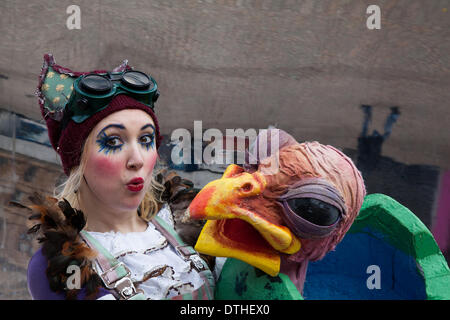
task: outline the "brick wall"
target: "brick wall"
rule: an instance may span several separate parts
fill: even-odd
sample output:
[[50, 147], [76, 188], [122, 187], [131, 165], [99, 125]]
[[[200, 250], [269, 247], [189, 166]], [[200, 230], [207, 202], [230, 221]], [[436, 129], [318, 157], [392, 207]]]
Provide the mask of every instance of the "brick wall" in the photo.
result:
[[45, 194], [52, 195], [55, 184], [62, 174], [61, 168], [56, 164], [40, 161], [18, 154], [13, 155], [11, 151], [0, 149], [0, 299], [30, 299], [26, 284], [26, 272], [29, 259], [38, 248], [37, 241], [33, 241], [30, 235], [27, 235], [28, 223], [26, 212], [8, 205], [11, 200], [27, 203], [27, 197], [35, 191]]

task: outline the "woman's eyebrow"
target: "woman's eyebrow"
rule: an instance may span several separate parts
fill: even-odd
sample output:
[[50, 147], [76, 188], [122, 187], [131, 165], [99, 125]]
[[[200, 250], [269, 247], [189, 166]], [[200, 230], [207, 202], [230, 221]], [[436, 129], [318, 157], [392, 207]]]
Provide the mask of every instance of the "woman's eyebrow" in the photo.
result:
[[[119, 129], [124, 130], [126, 129], [124, 125], [120, 124], [111, 124], [109, 125], [108, 125], [101, 130], [97, 136], [98, 137], [102, 135], [104, 131], [108, 129], [109, 128], [114, 127]], [[154, 132], [155, 130], [155, 129], [153, 125], [149, 123], [149, 124], [144, 125], [140, 130], [144, 130], [149, 127], [153, 129]]]
[[123, 130], [126, 128], [121, 124], [111, 124], [109, 125], [108, 125], [101, 130], [97, 136], [98, 138], [101, 134], [102, 135], [103, 132], [109, 128], [113, 127]]
[[155, 131], [155, 129], [153, 125], [151, 124], [148, 124], [144, 125], [141, 129], [141, 131], [149, 127], [150, 127], [154, 130], [152, 131]]

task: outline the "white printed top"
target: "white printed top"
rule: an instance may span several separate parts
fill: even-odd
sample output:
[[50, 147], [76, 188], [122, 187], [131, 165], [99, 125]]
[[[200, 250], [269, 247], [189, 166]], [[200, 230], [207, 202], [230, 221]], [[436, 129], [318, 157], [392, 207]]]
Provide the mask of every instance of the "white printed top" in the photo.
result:
[[[143, 232], [132, 232], [123, 234], [119, 232], [89, 232], [95, 239], [119, 261], [124, 263], [131, 270], [131, 279], [139, 289], [142, 289], [147, 299], [164, 299], [191, 292], [197, 289], [203, 285], [203, 281], [196, 269], [192, 267], [190, 263], [184, 260], [168, 242], [166, 238], [156, 229], [152, 223], [149, 223], [147, 229]], [[168, 223], [173, 226], [173, 222], [169, 206], [165, 205], [157, 215], [163, 219]]]

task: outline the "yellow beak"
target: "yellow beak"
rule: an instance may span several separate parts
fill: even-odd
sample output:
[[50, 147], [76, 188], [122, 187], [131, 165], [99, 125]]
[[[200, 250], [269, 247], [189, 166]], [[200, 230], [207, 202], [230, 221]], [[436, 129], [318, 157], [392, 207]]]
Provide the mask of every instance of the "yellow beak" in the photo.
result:
[[280, 253], [292, 254], [300, 250], [300, 241], [288, 228], [273, 222], [245, 206], [245, 199], [260, 196], [266, 185], [266, 180], [262, 174], [258, 172], [252, 174], [245, 172], [239, 167], [235, 165], [229, 165], [222, 178], [208, 183], [193, 200], [189, 208], [189, 214], [192, 219], [208, 219], [199, 237], [195, 249], [202, 253], [215, 256], [233, 257], [244, 261], [256, 267], [273, 276], [278, 274], [280, 266]]

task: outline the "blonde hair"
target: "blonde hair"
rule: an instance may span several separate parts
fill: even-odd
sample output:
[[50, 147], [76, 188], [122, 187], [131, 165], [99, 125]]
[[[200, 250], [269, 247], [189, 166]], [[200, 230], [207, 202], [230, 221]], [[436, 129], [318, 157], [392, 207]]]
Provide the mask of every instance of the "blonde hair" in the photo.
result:
[[[70, 203], [72, 207], [81, 210], [78, 190], [80, 188], [87, 162], [87, 151], [85, 147], [90, 145], [93, 138], [93, 130], [86, 139], [82, 148], [80, 163], [79, 165], [71, 169], [70, 174], [66, 181], [54, 189], [54, 196], [59, 200], [65, 199]], [[140, 216], [147, 221], [151, 220], [157, 213], [162, 204], [161, 195], [164, 190], [164, 186], [155, 179], [158, 166], [158, 160], [154, 168], [149, 189], [146, 192], [142, 201], [139, 206]]]

